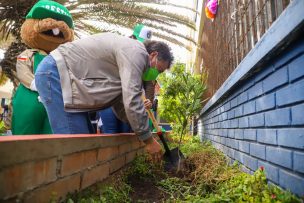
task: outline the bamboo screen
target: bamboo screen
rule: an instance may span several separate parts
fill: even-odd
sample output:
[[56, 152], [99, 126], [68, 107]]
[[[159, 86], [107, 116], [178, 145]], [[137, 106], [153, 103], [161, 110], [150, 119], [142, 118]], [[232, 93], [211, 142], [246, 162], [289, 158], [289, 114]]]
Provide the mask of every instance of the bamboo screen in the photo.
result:
[[[255, 45], [271, 25], [288, 5], [291, 0], [219, 0], [219, 5], [216, 17], [213, 22], [205, 17], [203, 20], [203, 29], [201, 49], [202, 65], [208, 72], [208, 91], [206, 96], [210, 97], [214, 94], [233, 71], [246, 55]], [[205, 6], [206, 0], [204, 0], [204, 4]]]

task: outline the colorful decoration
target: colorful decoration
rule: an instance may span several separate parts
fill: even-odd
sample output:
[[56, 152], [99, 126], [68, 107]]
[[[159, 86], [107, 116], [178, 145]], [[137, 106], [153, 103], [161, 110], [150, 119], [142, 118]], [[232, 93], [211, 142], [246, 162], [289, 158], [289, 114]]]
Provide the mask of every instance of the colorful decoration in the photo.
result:
[[208, 2], [207, 2], [205, 7], [205, 11], [207, 18], [211, 19], [213, 21], [216, 15], [218, 6], [218, 0], [208, 0]]

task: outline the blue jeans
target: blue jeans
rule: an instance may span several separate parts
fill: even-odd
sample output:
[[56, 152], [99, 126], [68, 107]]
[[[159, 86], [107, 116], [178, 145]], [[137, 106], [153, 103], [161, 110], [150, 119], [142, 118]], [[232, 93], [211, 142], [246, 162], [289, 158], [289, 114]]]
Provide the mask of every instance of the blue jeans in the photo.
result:
[[112, 109], [113, 108], [108, 108], [100, 111], [98, 111], [98, 115], [101, 119], [103, 123], [102, 129], [102, 133], [106, 134], [121, 133], [128, 133], [132, 132], [132, 130], [129, 124], [121, 121], [117, 118]]
[[64, 109], [64, 106], [60, 81], [60, 77], [57, 68], [56, 62], [52, 56], [48, 55], [41, 61], [37, 68], [35, 75], [35, 83], [39, 94], [43, 104], [47, 112], [52, 130], [54, 134], [86, 134], [90, 133], [90, 130], [88, 114], [87, 112], [73, 113], [66, 112]]

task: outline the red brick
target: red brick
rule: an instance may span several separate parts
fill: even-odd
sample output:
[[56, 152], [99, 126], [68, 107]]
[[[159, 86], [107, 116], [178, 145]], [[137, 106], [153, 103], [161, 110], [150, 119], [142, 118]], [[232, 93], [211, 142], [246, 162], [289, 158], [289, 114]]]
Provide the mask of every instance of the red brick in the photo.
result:
[[141, 148], [137, 150], [137, 155], [140, 155], [146, 153], [146, 152], [145, 148]]
[[132, 151], [132, 147], [131, 142], [127, 143], [124, 144], [120, 145], [119, 146], [119, 154], [121, 155], [127, 153], [125, 152], [129, 152]]
[[59, 199], [65, 199], [65, 197], [69, 192], [72, 193], [76, 191], [79, 191], [80, 187], [80, 174], [75, 174], [75, 175], [64, 178], [52, 183], [36, 189], [33, 191], [29, 193], [25, 194], [25, 197], [24, 202], [27, 203], [46, 203], [51, 201], [49, 200], [56, 200], [53, 202], [59, 202]]
[[125, 155], [121, 156], [115, 159], [110, 161], [110, 174], [118, 170], [124, 166], [125, 164], [125, 156], [123, 156]]
[[139, 148], [143, 146], [140, 146], [144, 143], [143, 142], [139, 140], [136, 140], [132, 142], [132, 150], [138, 149]]
[[10, 197], [20, 192], [27, 191], [38, 186], [55, 180], [56, 178], [56, 169], [57, 159], [55, 158], [45, 160], [36, 162], [29, 162], [22, 164], [15, 165], [11, 167], [6, 168], [0, 171], [0, 197]]
[[142, 141], [140, 141], [140, 145], [141, 147], [145, 147], [145, 143]]
[[85, 171], [83, 176], [81, 189], [83, 189], [97, 182], [101, 181], [109, 176], [109, 166], [110, 166], [108, 162], [107, 162], [103, 164], [93, 168], [86, 171]]
[[2, 200], [1, 198], [0, 201], [2, 203], [13, 203], [22, 202], [22, 201], [21, 197], [15, 196], [15, 197], [8, 199]]
[[102, 161], [101, 162], [110, 160], [118, 156], [119, 153], [118, 148], [119, 147], [108, 147], [106, 148], [102, 148], [98, 150], [98, 161]]
[[137, 152], [135, 151], [133, 151], [126, 154], [126, 164], [131, 162], [132, 161], [133, 161], [137, 154]]
[[97, 152], [96, 150], [90, 150], [92, 151], [87, 151], [83, 152], [75, 153], [68, 155], [64, 156], [62, 160], [62, 165], [61, 176], [64, 176], [69, 175], [84, 169], [88, 167], [96, 165], [97, 161], [96, 162]]

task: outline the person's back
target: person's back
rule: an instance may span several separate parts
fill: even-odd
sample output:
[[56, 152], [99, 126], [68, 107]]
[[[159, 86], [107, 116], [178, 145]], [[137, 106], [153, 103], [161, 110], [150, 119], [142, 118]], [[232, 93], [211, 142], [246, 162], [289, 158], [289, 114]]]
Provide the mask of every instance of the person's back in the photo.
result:
[[[61, 45], [50, 55], [54, 55], [54, 53], [59, 52], [65, 59], [65, 63], [73, 70], [73, 74], [78, 78], [96, 78], [96, 70], [98, 75], [101, 75], [105, 73], [109, 73], [114, 76], [118, 75], [118, 71], [116, 61], [116, 53], [122, 51], [126, 53], [130, 56], [136, 52], [140, 52], [147, 55], [146, 50], [143, 44], [134, 40], [112, 33], [102, 33], [98, 34], [92, 35], [91, 36], [68, 43]], [[102, 68], [95, 70], [95, 66]]]
[[130, 74], [136, 75], [140, 78], [141, 73], [148, 64], [148, 54], [143, 44], [134, 40], [112, 33], [103, 33], [94, 35], [62, 45], [55, 50], [51, 54], [56, 61], [61, 79], [65, 108], [72, 112], [75, 109], [99, 109], [112, 104], [114, 99], [121, 95], [122, 85], [121, 81], [123, 76], [131, 79]]

